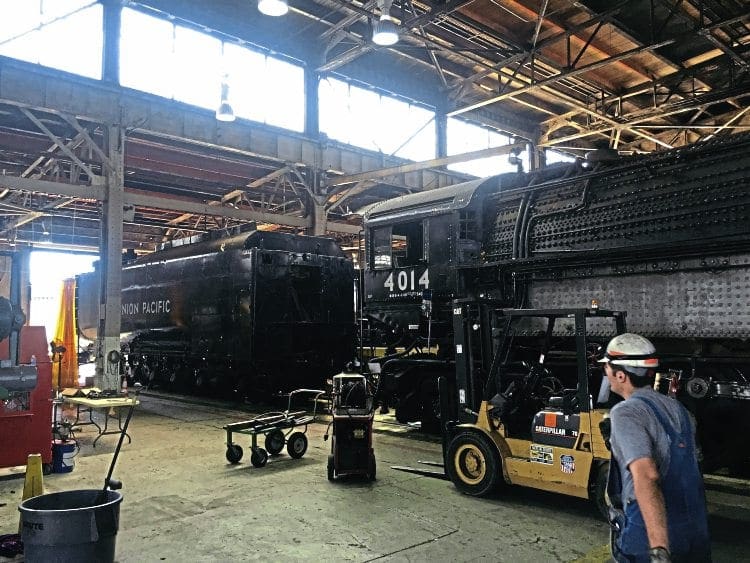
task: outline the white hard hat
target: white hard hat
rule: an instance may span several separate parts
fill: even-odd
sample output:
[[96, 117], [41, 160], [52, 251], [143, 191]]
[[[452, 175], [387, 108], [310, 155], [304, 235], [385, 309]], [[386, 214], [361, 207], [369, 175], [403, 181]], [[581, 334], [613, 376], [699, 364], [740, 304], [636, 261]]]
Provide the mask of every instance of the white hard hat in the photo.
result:
[[612, 339], [607, 346], [605, 355], [598, 363], [608, 363], [625, 367], [638, 368], [655, 368], [659, 366], [659, 361], [656, 355], [656, 350], [653, 344], [647, 339], [637, 334], [631, 333], [625, 333], [617, 336]]

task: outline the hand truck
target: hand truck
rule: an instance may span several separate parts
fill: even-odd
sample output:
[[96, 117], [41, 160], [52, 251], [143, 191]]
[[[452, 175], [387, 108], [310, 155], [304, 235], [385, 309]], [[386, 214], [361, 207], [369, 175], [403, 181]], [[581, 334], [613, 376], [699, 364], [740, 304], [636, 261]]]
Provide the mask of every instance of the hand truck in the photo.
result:
[[[295, 459], [303, 457], [309, 444], [306, 435], [308, 424], [315, 421], [318, 399], [325, 391], [313, 389], [297, 389], [289, 393], [289, 401], [287, 410], [282, 412], [270, 412], [262, 414], [250, 420], [227, 424], [223, 428], [226, 432], [226, 460], [233, 465], [239, 463], [243, 456], [243, 450], [241, 446], [233, 442], [233, 434], [245, 434], [251, 436], [251, 464], [255, 467], [262, 467], [266, 465], [269, 455], [278, 455], [283, 449], [286, 443], [288, 455]], [[315, 394], [313, 415], [306, 415], [304, 411], [291, 411], [292, 399], [294, 395], [304, 393]], [[258, 446], [258, 435], [265, 435], [265, 448]], [[296, 429], [304, 427], [301, 431]]]

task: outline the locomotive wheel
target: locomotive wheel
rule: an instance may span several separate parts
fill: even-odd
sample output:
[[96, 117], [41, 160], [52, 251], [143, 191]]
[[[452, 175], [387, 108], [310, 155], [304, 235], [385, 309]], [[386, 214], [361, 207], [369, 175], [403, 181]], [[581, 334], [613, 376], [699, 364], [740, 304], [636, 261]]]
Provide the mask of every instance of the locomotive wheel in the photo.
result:
[[308, 441], [304, 433], [300, 432], [296, 432], [291, 434], [287, 442], [287, 450], [289, 455], [294, 459], [301, 458], [306, 452], [308, 445]]
[[373, 481], [376, 480], [376, 462], [374, 454], [370, 454], [368, 462], [368, 478]]
[[594, 472], [590, 488], [590, 499], [606, 522], [609, 520], [609, 513], [606, 498], [606, 493], [609, 471], [609, 462], [603, 464]]
[[251, 464], [255, 467], [259, 468], [265, 466], [268, 460], [268, 454], [265, 449], [258, 447], [253, 450], [251, 456]]
[[453, 483], [462, 493], [473, 496], [484, 496], [496, 489], [501, 480], [501, 460], [496, 448], [484, 435], [470, 431], [464, 431], [457, 434], [451, 441], [448, 447], [447, 460], [447, 472]]
[[327, 464], [327, 477], [329, 481], [333, 481], [335, 477], [335, 462], [333, 454], [329, 454]]
[[243, 451], [240, 445], [229, 445], [226, 452], [226, 458], [230, 463], [235, 464], [239, 463], [239, 462], [243, 456]]
[[282, 451], [285, 444], [285, 437], [283, 431], [277, 429], [272, 431], [266, 435], [265, 444], [265, 448], [269, 454], [273, 456], [277, 455]]

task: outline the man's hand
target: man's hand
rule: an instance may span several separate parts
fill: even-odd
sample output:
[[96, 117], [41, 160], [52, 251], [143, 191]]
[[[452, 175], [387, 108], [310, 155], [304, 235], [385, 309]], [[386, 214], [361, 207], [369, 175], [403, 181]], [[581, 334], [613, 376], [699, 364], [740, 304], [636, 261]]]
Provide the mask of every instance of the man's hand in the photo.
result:
[[650, 563], [671, 563], [671, 558], [669, 553], [667, 549], [663, 547], [656, 547], [649, 550], [649, 555]]
[[638, 459], [630, 463], [628, 467], [633, 479], [635, 496], [645, 524], [650, 548], [664, 547], [668, 554], [669, 546], [665, 501], [659, 483], [659, 472], [653, 459], [647, 457]]

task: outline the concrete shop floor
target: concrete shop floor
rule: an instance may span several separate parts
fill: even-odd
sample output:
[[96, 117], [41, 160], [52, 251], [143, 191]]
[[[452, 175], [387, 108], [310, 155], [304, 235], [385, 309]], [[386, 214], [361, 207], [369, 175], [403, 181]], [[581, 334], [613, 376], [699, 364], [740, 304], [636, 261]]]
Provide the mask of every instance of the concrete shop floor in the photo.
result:
[[[608, 530], [587, 501], [513, 486], [485, 500], [459, 494], [450, 482], [393, 470], [392, 465], [419, 466], [418, 460], [440, 460], [440, 444], [412, 430], [398, 429], [378, 414], [374, 439], [378, 468], [376, 482], [354, 477], [328, 482], [325, 465], [331, 442], [324, 442], [325, 421], [308, 427], [309, 448], [303, 459], [291, 459], [285, 451], [260, 469], [249, 465], [249, 436], [236, 437], [246, 453], [238, 466], [226, 463], [224, 424], [250, 418], [250, 413], [142, 395], [128, 430], [133, 442], [123, 444], [114, 475], [124, 483], [117, 546], [118, 562], [181, 561], [375, 561], [606, 561]], [[709, 495], [715, 562], [747, 560], [750, 540], [746, 531], [750, 516], [750, 498], [711, 490]], [[85, 425], [76, 435], [82, 445], [73, 472], [44, 476], [45, 492], [102, 487], [119, 436], [104, 435], [93, 449], [96, 429]], [[0, 478], [0, 534], [16, 532], [24, 477], [22, 471], [13, 478]]]

